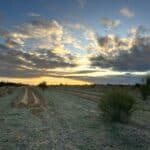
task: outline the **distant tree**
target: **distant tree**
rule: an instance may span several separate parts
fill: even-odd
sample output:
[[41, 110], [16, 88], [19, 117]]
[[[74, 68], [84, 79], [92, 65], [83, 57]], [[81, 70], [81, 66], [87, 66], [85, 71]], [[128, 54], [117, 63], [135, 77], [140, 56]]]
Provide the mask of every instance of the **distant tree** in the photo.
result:
[[90, 85], [91, 88], [95, 88], [96, 86], [96, 84], [94, 83]]
[[47, 83], [44, 81], [40, 83], [39, 84], [38, 86], [43, 90], [45, 90], [47, 87]]
[[63, 83], [60, 83], [59, 86], [63, 86]]
[[25, 85], [26, 84], [19, 83], [7, 82], [5, 82], [1, 81], [0, 83], [0, 87], [7, 86], [16, 86], [17, 87]]

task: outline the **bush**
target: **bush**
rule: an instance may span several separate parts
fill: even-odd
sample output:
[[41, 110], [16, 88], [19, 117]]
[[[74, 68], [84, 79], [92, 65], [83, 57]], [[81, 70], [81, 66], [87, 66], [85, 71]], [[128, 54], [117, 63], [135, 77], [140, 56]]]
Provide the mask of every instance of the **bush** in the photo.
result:
[[128, 122], [130, 117], [133, 110], [133, 106], [135, 103], [135, 99], [130, 94], [126, 93], [123, 91], [114, 91], [107, 93], [103, 96], [102, 100], [100, 100], [99, 105], [98, 105], [100, 109], [101, 110], [104, 117], [104, 119], [111, 121], [120, 122], [124, 122], [124, 123]]
[[144, 100], [148, 99], [147, 98], [150, 94], [150, 76], [147, 76], [145, 79], [145, 84], [140, 86], [140, 89], [141, 95], [143, 99]]
[[145, 100], [146, 100], [149, 94], [149, 90], [150, 90], [148, 86], [144, 85], [141, 85], [140, 88], [141, 95], [144, 101]]
[[146, 85], [149, 86], [150, 86], [150, 76], [147, 76], [146, 79]]

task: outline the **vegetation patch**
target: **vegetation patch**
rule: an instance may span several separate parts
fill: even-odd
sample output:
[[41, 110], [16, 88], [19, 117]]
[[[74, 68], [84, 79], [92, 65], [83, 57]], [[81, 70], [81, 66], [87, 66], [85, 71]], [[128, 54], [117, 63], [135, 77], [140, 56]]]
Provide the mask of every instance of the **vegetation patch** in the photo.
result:
[[150, 94], [150, 76], [147, 76], [145, 79], [145, 84], [140, 86], [140, 89], [141, 95], [143, 99], [144, 100], [148, 99], [147, 98]]
[[100, 101], [98, 105], [98, 106], [102, 112], [104, 119], [111, 121], [114, 121], [126, 123], [128, 122], [130, 117], [133, 110], [133, 107], [135, 103], [135, 101], [134, 97], [124, 91], [111, 91], [111, 92], [104, 94], [103, 98]]

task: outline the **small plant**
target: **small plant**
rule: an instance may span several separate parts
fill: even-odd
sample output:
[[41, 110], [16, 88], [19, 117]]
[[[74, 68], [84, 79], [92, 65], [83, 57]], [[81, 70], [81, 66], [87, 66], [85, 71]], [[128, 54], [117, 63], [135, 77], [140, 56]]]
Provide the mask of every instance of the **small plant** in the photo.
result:
[[106, 93], [103, 97], [101, 101], [100, 99], [99, 105], [98, 105], [100, 109], [101, 110], [104, 117], [104, 119], [111, 121], [119, 122], [123, 122], [124, 123], [128, 122], [130, 117], [133, 110], [133, 107], [135, 103], [135, 101], [134, 97], [129, 94], [124, 92], [125, 91], [113, 91], [108, 93]]

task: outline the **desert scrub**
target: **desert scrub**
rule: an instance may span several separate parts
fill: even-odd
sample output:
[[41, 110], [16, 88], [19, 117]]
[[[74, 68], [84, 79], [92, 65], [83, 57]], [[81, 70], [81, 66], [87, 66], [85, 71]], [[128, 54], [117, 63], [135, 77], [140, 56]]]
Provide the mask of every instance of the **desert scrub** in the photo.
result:
[[105, 120], [110, 121], [126, 123], [128, 122], [132, 112], [133, 112], [133, 107], [135, 103], [135, 98], [131, 95], [124, 91], [110, 91], [112, 92], [105, 93], [101, 100], [100, 101], [98, 105], [99, 109], [100, 109]]
[[141, 85], [140, 88], [140, 92], [143, 100], [146, 100], [148, 96], [150, 93], [149, 89], [150, 91], [150, 87], [149, 87], [145, 85]]
[[140, 89], [141, 95], [143, 99], [144, 100], [148, 99], [147, 98], [150, 94], [150, 76], [147, 76], [145, 79], [145, 84], [140, 86]]

